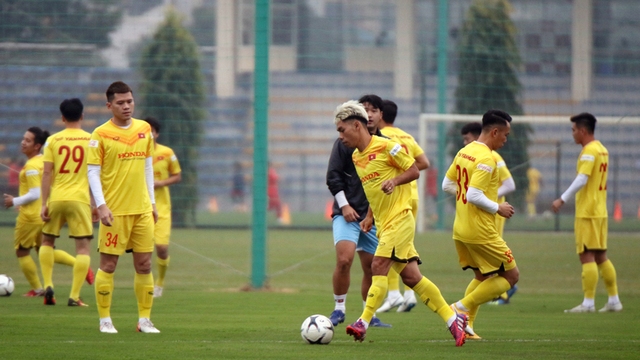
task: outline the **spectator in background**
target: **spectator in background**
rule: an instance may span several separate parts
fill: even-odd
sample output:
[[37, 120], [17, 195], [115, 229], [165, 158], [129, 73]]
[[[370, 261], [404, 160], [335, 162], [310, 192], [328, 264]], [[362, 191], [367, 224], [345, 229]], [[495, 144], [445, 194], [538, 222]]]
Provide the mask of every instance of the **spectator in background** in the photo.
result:
[[280, 199], [278, 186], [279, 176], [276, 171], [271, 162], [269, 162], [268, 171], [268, 185], [267, 189], [268, 201], [268, 211], [272, 210], [276, 212], [276, 215], [279, 223], [284, 223], [282, 207], [282, 204]]
[[244, 212], [248, 211], [245, 202], [245, 187], [246, 187], [244, 174], [243, 173], [242, 165], [238, 160], [234, 164], [234, 169], [232, 181], [232, 185], [231, 198], [234, 205], [234, 210]]
[[529, 186], [526, 194], [527, 212], [529, 218], [533, 218], [537, 216], [536, 205], [536, 200], [541, 188], [542, 184], [542, 176], [540, 172], [536, 168], [530, 167], [527, 171], [527, 177], [529, 182]]

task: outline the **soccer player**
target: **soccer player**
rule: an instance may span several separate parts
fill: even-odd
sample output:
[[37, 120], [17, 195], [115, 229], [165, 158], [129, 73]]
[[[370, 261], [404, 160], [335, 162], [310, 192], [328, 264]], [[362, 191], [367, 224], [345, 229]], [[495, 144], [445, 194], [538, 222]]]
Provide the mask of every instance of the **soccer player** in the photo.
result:
[[367, 127], [367, 113], [364, 107], [355, 101], [349, 101], [339, 106], [336, 110], [334, 122], [342, 143], [350, 148], [355, 148], [352, 157], [356, 170], [370, 205], [366, 218], [360, 224], [362, 231], [370, 231], [374, 217], [379, 241], [372, 263], [372, 284], [368, 292], [365, 309], [359, 319], [345, 329], [357, 342], [365, 339], [367, 329], [376, 309], [382, 304], [388, 285], [387, 274], [392, 266], [400, 273], [404, 283], [412, 287], [426, 305], [444, 320], [455, 340], [456, 346], [462, 346], [465, 341], [464, 329], [467, 324], [467, 317], [463, 314], [457, 314], [455, 310], [447, 304], [436, 285], [423, 276], [418, 268], [420, 261], [419, 256], [414, 246], [415, 222], [412, 212], [410, 186], [401, 186], [419, 178], [419, 172], [414, 159], [404, 151], [400, 145], [388, 139], [371, 135]]
[[[44, 223], [42, 233], [42, 245], [39, 251], [39, 257], [45, 289], [44, 305], [55, 305], [53, 279], [54, 250], [55, 240], [59, 237], [62, 226], [67, 223], [69, 230], [69, 237], [75, 239], [76, 259], [73, 269], [73, 277], [68, 306], [89, 306], [80, 299], [81, 286], [86, 277], [89, 284], [93, 283], [94, 275], [90, 267], [90, 241], [93, 237], [91, 200], [87, 175], [86, 155], [90, 134], [80, 128], [83, 117], [83, 104], [78, 98], [64, 100], [59, 106], [65, 129], [49, 137], [44, 146], [44, 169], [41, 188], [42, 192], [42, 205], [40, 215]], [[94, 210], [95, 220], [97, 216]]]
[[132, 118], [135, 104], [131, 88], [123, 82], [118, 81], [111, 84], [106, 91], [107, 107], [112, 113], [112, 118], [95, 129], [91, 136], [87, 163], [90, 187], [96, 203], [100, 224], [98, 237], [100, 257], [100, 266], [96, 275], [95, 288], [97, 305], [100, 318], [100, 331], [104, 333], [117, 333], [110, 316], [110, 312], [114, 287], [114, 275], [119, 257], [127, 250], [132, 249], [135, 272], [134, 281], [134, 290], [138, 305], [139, 320], [137, 330], [144, 333], [160, 333], [149, 319], [153, 302], [154, 281], [151, 271], [151, 262], [153, 247], [154, 225], [158, 217], [154, 195], [153, 156], [154, 151], [153, 138], [149, 124], [141, 120]]
[[542, 183], [542, 175], [540, 171], [533, 167], [530, 167], [527, 171], [527, 176], [529, 184], [526, 196], [527, 210], [527, 214], [529, 218], [535, 218], [537, 215], [536, 204], [536, 200], [539, 194]]
[[[427, 169], [430, 165], [425, 153], [412, 136], [394, 125], [397, 114], [397, 104], [390, 100], [383, 100], [382, 122], [380, 120], [380, 129], [384, 136], [401, 145], [404, 151], [408, 153], [411, 157], [415, 159], [415, 163], [420, 171]], [[412, 289], [405, 285], [404, 296], [400, 293], [399, 286], [400, 276], [392, 267], [388, 275], [388, 296], [378, 310], [378, 312], [385, 312], [397, 306], [397, 312], [409, 312], [417, 303], [415, 295]], [[419, 197], [417, 186], [417, 181], [413, 180], [410, 184], [411, 188], [411, 203], [413, 216], [417, 221]]]
[[171, 202], [169, 186], [181, 182], [181, 170], [178, 159], [172, 149], [166, 146], [156, 143], [161, 129], [161, 125], [158, 120], [152, 117], [148, 117], [144, 120], [151, 126], [154, 142], [153, 168], [154, 172], [154, 185], [156, 205], [158, 212], [158, 220], [155, 225], [154, 234], [155, 249], [157, 254], [158, 277], [157, 277], [154, 289], [154, 297], [158, 297], [162, 296], [166, 272], [170, 261], [168, 250], [171, 231]]
[[576, 248], [582, 267], [582, 286], [584, 294], [583, 302], [579, 305], [564, 312], [568, 313], [584, 313], [595, 312], [595, 295], [600, 271], [603, 277], [608, 296], [608, 302], [598, 312], [620, 312], [623, 308], [618, 295], [616, 270], [607, 255], [608, 218], [607, 207], [608, 151], [601, 142], [595, 139], [596, 118], [591, 113], [581, 113], [570, 118], [574, 142], [583, 146], [577, 162], [577, 176], [567, 190], [557, 199], [552, 202], [552, 210], [557, 213], [564, 203], [575, 195], [575, 218], [574, 227]]
[[[515, 183], [509, 170], [500, 154], [496, 151], [492, 151], [496, 161], [499, 176], [500, 186], [498, 190], [498, 203], [501, 203], [505, 201], [505, 195], [506, 195], [516, 190]], [[461, 128], [461, 132], [463, 143], [465, 146], [472, 142], [477, 140], [482, 131], [482, 124], [478, 122], [471, 122]], [[518, 288], [516, 284], [513, 287], [489, 303], [493, 305], [504, 305], [509, 303], [510, 298], [514, 295]], [[500, 237], [503, 237], [504, 227], [506, 220], [503, 216], [496, 216], [495, 218], [497, 230]], [[469, 323], [472, 328], [476, 313], [470, 313]]]
[[[378, 242], [374, 224], [372, 231], [364, 232], [360, 227], [359, 221], [365, 219], [369, 208], [369, 204], [353, 163], [352, 156], [354, 149], [348, 147], [338, 138], [334, 143], [329, 161], [326, 178], [327, 185], [334, 198], [332, 213], [332, 222], [334, 242], [336, 253], [336, 267], [333, 274], [334, 310], [329, 317], [335, 326], [345, 321], [347, 291], [350, 285], [350, 270], [356, 251], [358, 254], [363, 272], [361, 286], [361, 295], [364, 303], [372, 280], [371, 264]], [[359, 101], [364, 104], [368, 131], [374, 134], [381, 135], [378, 127], [381, 120], [382, 100], [378, 95], [369, 94], [361, 97]], [[374, 316], [371, 321], [371, 326], [384, 327], [392, 326], [384, 323], [378, 318]]]
[[[14, 206], [19, 207], [19, 215], [17, 216], [14, 234], [14, 246], [20, 267], [32, 289], [23, 296], [30, 297], [43, 296], [45, 292], [38, 274], [37, 266], [30, 254], [32, 247], [38, 252], [42, 239], [42, 230], [43, 222], [40, 216], [41, 201], [41, 185], [43, 169], [43, 158], [40, 151], [49, 136], [48, 132], [38, 127], [30, 127], [25, 133], [21, 142], [21, 152], [26, 155], [28, 159], [19, 174], [19, 198], [8, 194], [3, 194], [5, 208]], [[75, 258], [62, 250], [55, 250], [54, 255], [55, 262], [74, 267]]]
[[[496, 215], [509, 218], [515, 213], [513, 207], [507, 202], [498, 203], [498, 190], [501, 185], [497, 159], [493, 153], [504, 145], [510, 130], [511, 115], [499, 110], [489, 110], [483, 116], [481, 133], [477, 140], [470, 143], [457, 153], [443, 180], [442, 189], [446, 192], [456, 196], [456, 214], [453, 227], [453, 237], [462, 270], [472, 269], [475, 277], [469, 284], [465, 292], [465, 297], [451, 306], [459, 312], [475, 316], [480, 305], [493, 299], [510, 289], [518, 282], [519, 271], [511, 251], [499, 233], [496, 223]], [[481, 339], [474, 331], [472, 325], [464, 329], [468, 339]]]

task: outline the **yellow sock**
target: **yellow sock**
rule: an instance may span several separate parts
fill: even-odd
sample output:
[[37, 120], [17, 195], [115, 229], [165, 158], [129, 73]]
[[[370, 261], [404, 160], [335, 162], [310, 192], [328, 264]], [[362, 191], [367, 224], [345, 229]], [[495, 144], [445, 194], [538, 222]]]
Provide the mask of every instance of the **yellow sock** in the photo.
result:
[[527, 204], [528, 214], [530, 216], [535, 216], [536, 214], [536, 207], [535, 203], [529, 203]]
[[468, 309], [478, 306], [491, 300], [511, 288], [511, 286], [505, 278], [501, 276], [494, 276], [483, 281], [470, 293], [461, 300], [462, 305]]
[[43, 277], [44, 286], [45, 288], [51, 286], [53, 289], [53, 284], [52, 280], [54, 261], [54, 250], [52, 246], [46, 246], [42, 245], [39, 250], [39, 258], [40, 266]]
[[156, 285], [160, 287], [164, 287], [164, 281], [167, 269], [169, 265], [170, 261], [170, 257], [166, 257], [168, 258], [166, 259], [157, 258], [158, 276], [156, 280]]
[[90, 255], [82, 255], [78, 254], [76, 258], [75, 264], [73, 268], [73, 277], [71, 290], [70, 295], [70, 299], [78, 300], [80, 296], [80, 291], [86, 277], [90, 264]]
[[382, 305], [385, 296], [387, 292], [388, 285], [388, 281], [387, 276], [372, 276], [372, 284], [368, 292], [365, 308], [361, 316], [362, 319], [369, 323], [373, 317], [376, 310]]
[[398, 272], [392, 267], [392, 269], [391, 267], [387, 276], [388, 280], [388, 291], [399, 291], [400, 286], [399, 285], [400, 280], [400, 276]]
[[610, 260], [608, 260], [598, 266], [606, 288], [608, 296], [614, 296], [618, 295], [617, 282], [617, 277], [615, 268]]
[[36, 264], [32, 258], [30, 254], [26, 256], [18, 258], [19, 264], [22, 271], [30, 285], [32, 289], [36, 290], [38, 289], [42, 289], [42, 283], [41, 283], [37, 272], [37, 268]]
[[72, 256], [63, 250], [54, 249], [54, 259], [55, 263], [61, 264], [69, 266], [74, 266], [76, 261], [75, 257]]
[[110, 317], [110, 309], [112, 301], [112, 296], [114, 288], [114, 273], [109, 274], [99, 269], [98, 270], [95, 277], [95, 293], [98, 310], [100, 318], [105, 318]]
[[134, 289], [136, 296], [138, 304], [139, 318], [150, 318], [150, 315], [153, 302], [153, 289], [154, 287], [153, 276], [151, 273], [147, 274], [140, 274], [136, 273], [134, 279]]
[[[473, 324], [478, 312], [479, 308], [479, 306], [474, 306], [476, 307], [469, 308], [468, 316], [468, 320], [469, 326], [473, 328]], [[465, 292], [465, 296], [469, 295], [471, 293], [483, 282], [480, 281], [475, 278], [471, 280], [471, 281], [468, 285]]]
[[420, 297], [421, 301], [433, 311], [437, 313], [445, 322], [454, 315], [454, 311], [449, 306], [446, 302], [437, 286], [424, 276], [413, 288], [414, 292]]
[[582, 264], [582, 286], [585, 298], [591, 299], [595, 298], [596, 289], [599, 276], [598, 273], [598, 265], [594, 262], [590, 262], [588, 263]]

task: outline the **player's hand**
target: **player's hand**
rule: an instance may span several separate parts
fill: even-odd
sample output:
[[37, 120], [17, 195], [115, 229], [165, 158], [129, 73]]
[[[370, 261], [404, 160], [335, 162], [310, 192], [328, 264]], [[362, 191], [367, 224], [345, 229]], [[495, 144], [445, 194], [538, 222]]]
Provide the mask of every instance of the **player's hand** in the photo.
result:
[[162, 186], [159, 180], [154, 180], [154, 189], [156, 189], [160, 187], [162, 187]]
[[114, 218], [112, 213], [106, 204], [101, 204], [97, 209], [98, 216], [102, 224], [106, 226], [111, 226], [113, 222]]
[[345, 206], [341, 208], [343, 217], [344, 217], [347, 222], [354, 222], [358, 220], [359, 216], [357, 212], [349, 205], [345, 205]]
[[504, 202], [500, 204], [497, 212], [497, 214], [507, 219], [512, 217], [515, 211], [514, 210], [513, 206], [508, 203], [509, 202]]
[[563, 204], [565, 203], [560, 197], [552, 202], [552, 206], [551, 207], [554, 213], [558, 213]]
[[92, 206], [91, 212], [92, 218], [92, 222], [95, 223], [99, 222], [100, 220], [99, 214], [97, 208], [93, 207]]
[[154, 224], [157, 223], [158, 219], [158, 212], [156, 206], [156, 204], [152, 204], [152, 213], [154, 220]]
[[41, 214], [40, 214], [42, 219], [44, 222], [48, 222], [50, 219], [49, 215], [48, 214], [48, 207], [45, 203], [45, 205], [42, 205]]
[[392, 193], [396, 185], [392, 178], [388, 180], [386, 180], [381, 184], [381, 188], [384, 193], [388, 195]]
[[6, 194], [3, 194], [4, 200], [4, 205], [7, 209], [13, 206], [14, 205], [13, 200], [14, 197], [10, 195]]
[[367, 233], [372, 229], [373, 223], [373, 218], [368, 216], [366, 218], [359, 223], [361, 231]]

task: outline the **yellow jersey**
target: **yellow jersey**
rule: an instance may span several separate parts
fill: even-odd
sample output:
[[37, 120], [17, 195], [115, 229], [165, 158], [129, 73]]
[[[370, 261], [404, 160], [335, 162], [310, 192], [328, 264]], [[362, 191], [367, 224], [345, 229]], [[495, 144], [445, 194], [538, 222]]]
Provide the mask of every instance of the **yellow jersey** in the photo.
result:
[[[40, 188], [44, 165], [43, 160], [43, 156], [39, 154], [27, 160], [19, 175], [19, 196], [22, 196], [28, 193], [30, 188]], [[38, 199], [29, 203], [20, 206], [18, 218], [16, 219], [20, 222], [33, 223], [41, 223], [43, 222], [40, 216], [42, 201], [41, 196]]]
[[87, 174], [86, 153], [91, 134], [81, 129], [66, 129], [50, 136], [44, 146], [44, 156], [43, 161], [53, 163], [53, 169], [50, 195], [48, 201], [78, 201], [83, 203], [90, 204], [89, 186]]
[[542, 178], [542, 174], [536, 168], [530, 167], [527, 171], [527, 176], [529, 184], [529, 185], [528, 189], [529, 193], [538, 193], [540, 190], [540, 182]]
[[395, 177], [404, 172], [414, 164], [415, 160], [404, 151], [400, 144], [377, 136], [372, 136], [372, 140], [362, 153], [357, 148], [352, 155], [352, 159], [373, 213], [376, 226], [380, 232], [388, 228], [396, 217], [406, 211], [411, 211], [411, 189], [407, 186], [397, 186], [391, 194], [387, 195], [381, 189], [382, 182]]
[[468, 202], [467, 193], [470, 186], [484, 192], [485, 197], [497, 202], [497, 194], [500, 183], [496, 160], [491, 150], [485, 144], [474, 141], [463, 148], [457, 153], [445, 176], [457, 184], [456, 205], [456, 214], [453, 227], [453, 239], [468, 243], [480, 244], [495, 240], [500, 237], [495, 224], [495, 217], [499, 215], [489, 213]]
[[[493, 154], [495, 159], [499, 177], [499, 183], [500, 185], [507, 179], [511, 178], [512, 176], [510, 172], [507, 167], [505, 162], [501, 155], [495, 151], [492, 151], [492, 155]], [[505, 201], [505, 196], [501, 196], [497, 201], [499, 204]]]
[[[154, 180], [164, 180], [173, 175], [179, 174], [181, 170], [178, 160], [172, 149], [166, 146], [160, 144], [156, 144], [153, 158]], [[155, 188], [155, 195], [156, 207], [159, 214], [167, 216], [170, 215], [171, 209], [171, 203], [169, 186], [162, 186], [164, 187]]]
[[152, 157], [154, 152], [153, 143], [153, 138], [149, 124], [142, 120], [132, 119], [131, 125], [126, 129], [117, 126], [110, 120], [95, 129], [91, 135], [88, 147], [88, 156], [87, 165], [101, 165], [101, 182], [106, 203], [114, 215], [134, 215], [153, 211], [147, 187], [145, 173], [145, 162], [147, 157]]
[[599, 140], [594, 140], [584, 146], [579, 156], [577, 163], [577, 173], [588, 175], [588, 182], [577, 192], [575, 200], [576, 214], [576, 218], [607, 218], [608, 214], [606, 206], [607, 202], [607, 193], [608, 159], [609, 161], [608, 151]]
[[[393, 141], [401, 145], [404, 150], [414, 159], [418, 156], [425, 154], [423, 150], [415, 140], [414, 137], [399, 128], [395, 127], [385, 127], [381, 131], [384, 136], [389, 137]], [[417, 184], [417, 180], [413, 180], [410, 184], [412, 195], [412, 199], [419, 199], [418, 189]]]

